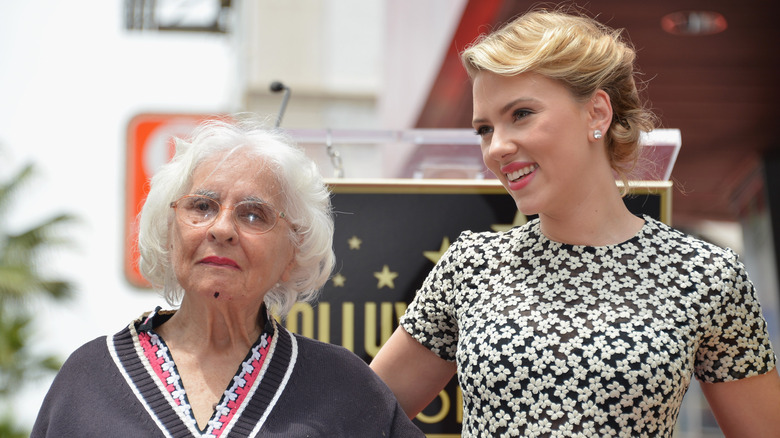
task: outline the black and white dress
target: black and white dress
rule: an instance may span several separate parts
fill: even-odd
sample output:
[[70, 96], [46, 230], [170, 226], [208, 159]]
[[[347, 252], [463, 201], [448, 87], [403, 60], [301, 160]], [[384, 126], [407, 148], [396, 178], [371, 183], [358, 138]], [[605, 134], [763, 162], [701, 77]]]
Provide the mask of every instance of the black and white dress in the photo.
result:
[[568, 245], [549, 240], [541, 232], [538, 220], [502, 233], [463, 233], [430, 273], [400, 323], [419, 342], [444, 359], [456, 361], [464, 406], [463, 437], [512, 436], [608, 437], [671, 436], [683, 398], [693, 374], [703, 382], [729, 381], [765, 373], [774, 368], [776, 363], [754, 288], [736, 254], [681, 233], [647, 216], [639, 234], [621, 244], [599, 247]]

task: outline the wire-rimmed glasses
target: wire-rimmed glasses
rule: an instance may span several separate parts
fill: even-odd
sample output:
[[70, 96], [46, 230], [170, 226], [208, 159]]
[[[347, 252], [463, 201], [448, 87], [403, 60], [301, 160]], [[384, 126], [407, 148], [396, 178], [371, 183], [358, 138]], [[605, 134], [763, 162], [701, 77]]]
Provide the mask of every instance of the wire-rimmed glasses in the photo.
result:
[[207, 196], [197, 195], [186, 195], [169, 204], [175, 211], [177, 219], [188, 226], [197, 227], [204, 227], [213, 224], [224, 208], [232, 210], [234, 223], [244, 232], [252, 234], [263, 234], [272, 230], [280, 218], [287, 220], [284, 212], [279, 212], [269, 203], [248, 200], [236, 203], [231, 207], [225, 207], [216, 200]]

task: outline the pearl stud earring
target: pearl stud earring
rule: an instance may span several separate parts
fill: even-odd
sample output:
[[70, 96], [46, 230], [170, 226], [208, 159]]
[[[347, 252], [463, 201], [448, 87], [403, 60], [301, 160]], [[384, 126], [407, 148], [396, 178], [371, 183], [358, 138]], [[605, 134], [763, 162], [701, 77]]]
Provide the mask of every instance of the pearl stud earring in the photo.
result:
[[603, 136], [603, 134], [601, 130], [596, 129], [595, 131], [594, 129], [593, 135], [594, 139], [601, 139]]

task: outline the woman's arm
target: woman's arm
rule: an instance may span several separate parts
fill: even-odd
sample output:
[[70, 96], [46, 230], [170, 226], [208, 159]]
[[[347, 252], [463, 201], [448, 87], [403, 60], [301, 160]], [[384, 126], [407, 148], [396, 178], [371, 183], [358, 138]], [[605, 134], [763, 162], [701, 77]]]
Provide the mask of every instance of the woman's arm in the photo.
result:
[[776, 368], [770, 372], [760, 375], [734, 381], [715, 383], [701, 383], [702, 389], [721, 429], [727, 437], [780, 437], [780, 378]]
[[413, 418], [432, 401], [456, 373], [456, 364], [442, 359], [422, 345], [405, 330], [399, 326], [372, 361], [370, 366], [390, 388], [400, 403], [409, 418]]

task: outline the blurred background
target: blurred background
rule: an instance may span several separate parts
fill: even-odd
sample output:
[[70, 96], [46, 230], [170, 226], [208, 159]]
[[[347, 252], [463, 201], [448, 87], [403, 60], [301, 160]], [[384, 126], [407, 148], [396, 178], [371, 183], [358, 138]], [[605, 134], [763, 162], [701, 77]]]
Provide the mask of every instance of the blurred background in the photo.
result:
[[[167, 134], [185, 135], [195, 121], [207, 115], [250, 112], [274, 122], [284, 102], [287, 108], [280, 125], [297, 133], [326, 176], [393, 178], [451, 176], [485, 178], [476, 146], [441, 164], [442, 150], [422, 148], [419, 139], [399, 139], [396, 132], [420, 129], [452, 137], [451, 144], [478, 144], [470, 132], [471, 106], [470, 85], [456, 54], [476, 37], [540, 3], [517, 0], [86, 0], [67, 2], [52, 0], [0, 1], [0, 187], [0, 225], [0, 260], [13, 264], [25, 259], [31, 274], [45, 281], [10, 289], [13, 270], [0, 270], [0, 291], [16, 297], [0, 297], [4, 325], [12, 314], [31, 317], [8, 328], [24, 341], [24, 349], [7, 340], [0, 345], [0, 364], [8, 370], [28, 359], [41, 367], [2, 382], [0, 408], [20, 428], [30, 428], [53, 375], [46, 372], [81, 344], [100, 335], [115, 333], [132, 319], [164, 302], [158, 295], [134, 282], [127, 262], [135, 188], [144, 185], [132, 175], [150, 173], [167, 157]], [[740, 253], [759, 291], [775, 347], [780, 346], [776, 249], [780, 235], [780, 141], [777, 121], [780, 28], [773, 20], [780, 7], [768, 1], [684, 0], [592, 0], [579, 5], [611, 27], [622, 28], [638, 50], [638, 64], [648, 87], [644, 93], [667, 127], [681, 130], [682, 145], [670, 178], [674, 183], [672, 225]], [[721, 436], [694, 383], [686, 398], [677, 437]], [[269, 87], [278, 80], [290, 91], [275, 92]], [[17, 251], [25, 241], [31, 251]]]

